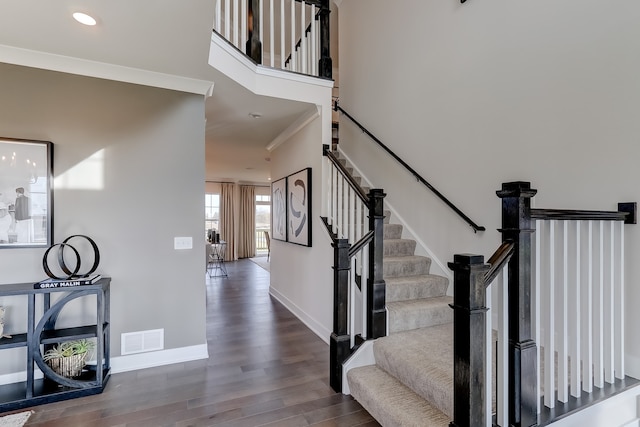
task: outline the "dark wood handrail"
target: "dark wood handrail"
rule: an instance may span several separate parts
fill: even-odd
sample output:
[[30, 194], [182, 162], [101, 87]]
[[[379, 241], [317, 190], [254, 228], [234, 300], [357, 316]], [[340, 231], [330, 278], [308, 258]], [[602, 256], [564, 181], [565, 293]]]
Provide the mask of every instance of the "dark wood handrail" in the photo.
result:
[[365, 204], [369, 204], [369, 198], [367, 194], [351, 175], [346, 168], [338, 159], [332, 152], [327, 149], [326, 148], [325, 153], [327, 157], [336, 167], [347, 181], [349, 182], [350, 186], [354, 188], [358, 196]]
[[[296, 52], [302, 43], [303, 36], [304, 37], [311, 32], [311, 25], [310, 23], [304, 31], [303, 35], [298, 40], [293, 49]], [[291, 60], [293, 53], [290, 53], [287, 57], [284, 62], [284, 65], [287, 65]], [[320, 15], [322, 11], [322, 9], [321, 9], [316, 12], [316, 16], [312, 19], [314, 19], [319, 22], [320, 18]], [[320, 5], [316, 4], [316, 6], [320, 7]], [[305, 3], [310, 3], [306, 1], [305, 1]], [[295, 0], [298, 1], [303, 1], [301, 0]], [[315, 3], [320, 3], [321, 2], [317, 2]]]
[[469, 224], [475, 232], [480, 231], [484, 231], [487, 229], [483, 226], [479, 226], [466, 215], [433, 186], [427, 181], [416, 171], [392, 151], [374, 135], [369, 131], [352, 116], [340, 106], [337, 101], [334, 104], [335, 111], [339, 111], [355, 124], [366, 134], [383, 149], [397, 161], [415, 177], [420, 182], [428, 188], [448, 206]]
[[349, 258], [351, 258], [360, 251], [363, 247], [369, 243], [370, 243], [374, 236], [374, 230], [371, 230], [363, 236], [360, 240], [352, 245], [349, 250]]
[[573, 210], [553, 209], [531, 209], [531, 219], [554, 220], [593, 220], [616, 221], [625, 221], [630, 212], [608, 211]]
[[[373, 240], [374, 234], [374, 230], [371, 230], [365, 234], [360, 240], [349, 247], [349, 258], [352, 258], [359, 251]], [[339, 240], [337, 234], [333, 233], [331, 229], [331, 226], [328, 222], [327, 217], [321, 217], [321, 219], [326, 228], [333, 243], [335, 243]]]
[[[299, 40], [297, 42], [294, 47], [294, 51], [298, 51], [296, 50], [301, 46], [302, 38], [307, 36], [306, 35], [311, 32], [311, 23], [310, 23], [305, 30], [303, 34]], [[292, 57], [292, 53], [290, 53], [286, 59], [285, 62], [285, 66], [291, 61]], [[319, 20], [319, 19], [321, 11], [320, 9], [316, 14], [314, 18], [315, 20]], [[297, 1], [302, 1], [300, 0], [294, 0]], [[304, 2], [307, 3], [309, 2]]]
[[491, 265], [489, 270], [485, 276], [485, 287], [490, 285], [495, 278], [504, 267], [513, 255], [515, 246], [513, 241], [504, 241], [500, 246], [495, 252], [489, 259], [487, 263]]

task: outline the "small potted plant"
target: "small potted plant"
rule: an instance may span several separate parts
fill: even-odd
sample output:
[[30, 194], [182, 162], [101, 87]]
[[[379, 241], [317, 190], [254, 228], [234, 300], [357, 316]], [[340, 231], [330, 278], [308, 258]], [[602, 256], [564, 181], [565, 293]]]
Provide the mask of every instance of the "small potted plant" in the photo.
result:
[[43, 359], [53, 371], [62, 376], [69, 378], [74, 378], [80, 376], [85, 365], [86, 360], [95, 346], [94, 342], [86, 339], [61, 342], [45, 352]]

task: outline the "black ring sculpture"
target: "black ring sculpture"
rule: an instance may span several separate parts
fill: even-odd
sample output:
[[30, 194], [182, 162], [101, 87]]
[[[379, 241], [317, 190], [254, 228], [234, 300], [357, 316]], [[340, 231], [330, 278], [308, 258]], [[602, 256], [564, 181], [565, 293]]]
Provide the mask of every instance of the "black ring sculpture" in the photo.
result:
[[[58, 280], [67, 280], [85, 277], [87, 277], [96, 270], [99, 264], [100, 258], [99, 250], [95, 242], [87, 236], [83, 235], [73, 235], [68, 237], [61, 243], [55, 244], [48, 248], [43, 257], [43, 268], [48, 277]], [[77, 274], [81, 267], [81, 259], [78, 252], [68, 241], [76, 237], [83, 238], [87, 240], [92, 247], [94, 252], [94, 262], [92, 268], [85, 273]], [[68, 275], [65, 277], [59, 277], [52, 273], [48, 263], [48, 257], [49, 253], [54, 247], [58, 247], [58, 263], [63, 272]], [[76, 260], [76, 265], [73, 271], [68, 268], [64, 259], [64, 251], [65, 247], [69, 247], [74, 252]]]

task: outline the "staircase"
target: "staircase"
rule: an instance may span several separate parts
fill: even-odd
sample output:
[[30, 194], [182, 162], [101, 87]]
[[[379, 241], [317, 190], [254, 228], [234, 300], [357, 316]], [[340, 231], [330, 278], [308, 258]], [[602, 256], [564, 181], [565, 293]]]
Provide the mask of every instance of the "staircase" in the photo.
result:
[[[449, 279], [430, 273], [431, 258], [415, 255], [416, 241], [402, 238], [403, 225], [390, 223], [390, 213], [385, 211], [383, 272], [386, 285], [386, 304], [388, 312], [388, 336], [377, 339], [373, 346], [376, 365], [351, 369], [347, 375], [351, 393], [362, 406], [384, 426], [448, 426], [453, 413], [453, 354], [452, 350], [453, 312], [449, 306], [453, 299], [446, 295]], [[359, 183], [360, 177], [354, 177]]]

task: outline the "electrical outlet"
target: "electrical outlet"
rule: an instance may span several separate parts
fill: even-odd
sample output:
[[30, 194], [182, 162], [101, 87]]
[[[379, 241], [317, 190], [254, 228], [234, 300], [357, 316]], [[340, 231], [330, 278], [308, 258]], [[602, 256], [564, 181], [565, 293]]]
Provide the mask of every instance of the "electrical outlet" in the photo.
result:
[[174, 249], [177, 250], [181, 250], [192, 249], [193, 247], [193, 241], [192, 237], [175, 237], [174, 240]]

